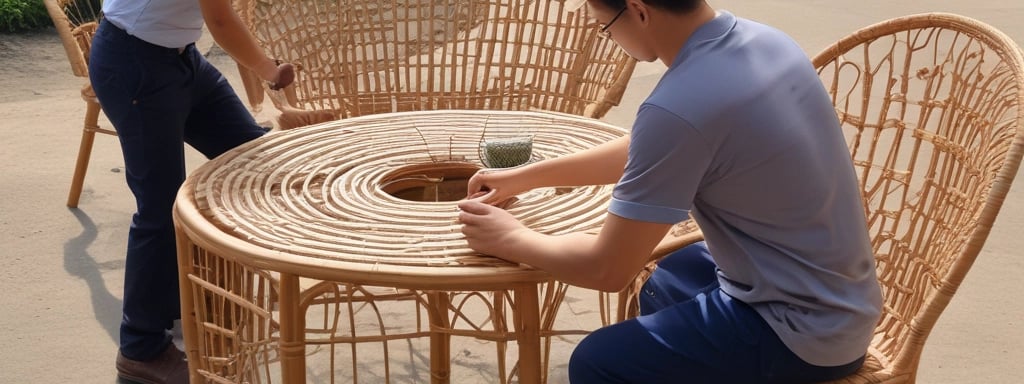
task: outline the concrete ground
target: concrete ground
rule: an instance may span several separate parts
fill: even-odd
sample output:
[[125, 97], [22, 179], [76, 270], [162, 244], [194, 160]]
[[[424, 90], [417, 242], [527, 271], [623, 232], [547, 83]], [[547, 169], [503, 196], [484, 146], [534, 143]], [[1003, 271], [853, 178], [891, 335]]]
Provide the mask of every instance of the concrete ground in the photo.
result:
[[[133, 202], [125, 185], [119, 146], [113, 137], [98, 137], [79, 209], [67, 209], [64, 203], [77, 149], [84, 106], [77, 94], [82, 80], [72, 77], [57, 35], [51, 31], [24, 35], [0, 35], [0, 131], [5, 135], [0, 144], [0, 254], [5, 265], [0, 270], [0, 383], [66, 382], [71, 383], [108, 383], [115, 381], [114, 362], [120, 313], [124, 247]], [[920, 364], [920, 383], [1018, 383], [1022, 380], [1015, 370], [1024, 362], [1024, 307], [1017, 282], [1024, 273], [1024, 239], [1018, 232], [1024, 223], [1024, 197], [1020, 179], [1009, 195], [990, 237], [970, 274], [932, 332]], [[891, 17], [927, 11], [947, 11], [973, 17], [998, 27], [1019, 42], [1024, 42], [1024, 3], [1004, 0], [933, 0], [928, 2], [792, 0], [713, 0], [715, 6], [787, 31], [811, 55], [856, 28]], [[628, 127], [638, 104], [656, 82], [663, 70], [661, 63], [646, 63], [639, 65], [624, 101], [604, 119]], [[573, 294], [568, 322], [576, 322], [575, 314], [593, 316], [596, 304], [589, 293]], [[552, 354], [551, 383], [564, 383], [564, 365], [572, 344], [556, 347]], [[213, 50], [210, 58], [242, 93], [231, 59]], [[427, 382], [420, 365], [418, 374], [404, 375], [401, 382]], [[424, 363], [420, 354], [410, 351], [405, 359], [414, 365]], [[190, 151], [191, 168], [202, 164], [203, 158]], [[262, 111], [256, 118], [267, 122], [272, 111]], [[469, 369], [488, 370], [494, 365], [484, 364]], [[207, 50], [211, 43], [206, 37], [199, 45]]]

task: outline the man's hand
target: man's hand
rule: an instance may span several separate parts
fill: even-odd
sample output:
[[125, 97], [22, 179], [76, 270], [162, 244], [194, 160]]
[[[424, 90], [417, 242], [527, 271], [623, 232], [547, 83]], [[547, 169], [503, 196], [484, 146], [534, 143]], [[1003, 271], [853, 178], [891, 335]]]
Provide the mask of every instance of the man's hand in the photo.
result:
[[519, 167], [512, 169], [483, 169], [474, 174], [467, 183], [467, 199], [476, 201], [504, 208], [515, 202], [515, 195], [531, 189], [530, 185], [523, 185], [523, 182], [529, 180]]
[[462, 231], [472, 249], [485, 254], [501, 257], [514, 247], [522, 235], [531, 231], [505, 210], [474, 200], [467, 200], [459, 203], [460, 212], [458, 216], [459, 221], [463, 224]]
[[272, 80], [268, 83], [271, 90], [280, 90], [290, 85], [294, 80], [295, 73], [294, 72], [294, 66], [290, 63], [283, 63], [277, 60], [276, 73]]

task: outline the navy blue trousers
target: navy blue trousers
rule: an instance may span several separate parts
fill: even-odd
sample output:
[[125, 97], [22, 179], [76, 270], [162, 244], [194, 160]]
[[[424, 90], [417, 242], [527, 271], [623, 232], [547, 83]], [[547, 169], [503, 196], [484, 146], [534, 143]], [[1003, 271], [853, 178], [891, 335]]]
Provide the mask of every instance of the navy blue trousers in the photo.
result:
[[161, 352], [171, 343], [168, 330], [180, 316], [175, 239], [172, 218], [172, 208], [176, 194], [186, 175], [184, 144], [189, 144], [209, 159], [264, 134], [221, 73], [207, 61], [192, 44], [182, 50], [157, 46], [135, 38], [105, 19], [94, 36], [89, 65], [90, 81], [102, 107], [118, 134], [125, 164], [127, 184], [136, 199], [136, 210], [129, 229], [125, 267], [122, 322], [120, 328], [120, 350], [127, 358], [146, 361]]
[[[599, 329], [585, 337], [573, 352], [569, 365], [570, 382], [584, 384], [619, 383], [667, 384], [734, 383], [740, 384], [773, 383], [787, 384], [810, 383], [840, 378], [856, 371], [863, 364], [863, 358], [840, 367], [820, 367], [806, 363], [790, 351], [754, 309], [722, 292], [716, 278], [716, 267], [704, 243], [700, 242], [682, 249], [664, 258], [644, 286], [639, 298], [641, 313], [640, 317]], [[652, 330], [673, 333], [671, 340], [686, 340], [686, 343], [669, 343]]]

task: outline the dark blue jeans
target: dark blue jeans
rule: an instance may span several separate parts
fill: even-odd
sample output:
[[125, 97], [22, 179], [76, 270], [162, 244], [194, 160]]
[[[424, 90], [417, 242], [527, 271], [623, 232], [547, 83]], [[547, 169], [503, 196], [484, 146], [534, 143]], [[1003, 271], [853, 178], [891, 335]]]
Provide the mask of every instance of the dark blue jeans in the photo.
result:
[[122, 323], [120, 329], [120, 350], [127, 358], [146, 361], [161, 352], [171, 343], [167, 331], [180, 316], [175, 239], [172, 218], [172, 208], [176, 194], [186, 175], [184, 143], [189, 144], [209, 159], [264, 134], [221, 73], [214, 67], [191, 44], [183, 50], [155, 46], [132, 36], [104, 19], [94, 37], [89, 64], [90, 80], [104, 112], [118, 133], [125, 164], [127, 183], [136, 200], [137, 207], [129, 230], [125, 268]]
[[[839, 378], [854, 372], [862, 365], [863, 358], [840, 367], [820, 367], [806, 363], [790, 351], [754, 309], [722, 292], [716, 278], [716, 267], [704, 243], [700, 242], [682, 249], [666, 257], [645, 284], [639, 298], [641, 315], [637, 318], [600, 329], [585, 337], [573, 352], [569, 365], [569, 376], [572, 383], [590, 384], [613, 383], [671, 384], [686, 383], [744, 384], [767, 383], [791, 384], [819, 382]], [[673, 343], [656, 336], [669, 332], [674, 340], [686, 340], [681, 343]]]

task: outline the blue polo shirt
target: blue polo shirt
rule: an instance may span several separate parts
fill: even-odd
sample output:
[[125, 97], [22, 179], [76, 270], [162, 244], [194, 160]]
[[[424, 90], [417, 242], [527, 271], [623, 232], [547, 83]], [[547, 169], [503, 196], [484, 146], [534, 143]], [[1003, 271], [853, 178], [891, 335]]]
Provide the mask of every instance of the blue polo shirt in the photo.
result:
[[[708, 247], [718, 267], [718, 279], [724, 292], [752, 306], [795, 354], [814, 366], [835, 366], [849, 363], [864, 355], [881, 311], [881, 298], [861, 197], [848, 149], [829, 96], [803, 50], [786, 34], [767, 26], [722, 12], [690, 37], [647, 100], [640, 106], [632, 131], [627, 166], [614, 190], [609, 212], [622, 217], [645, 222], [676, 223], [692, 216], [702, 229]], [[670, 345], [687, 341], [672, 339], [672, 331], [651, 329]]]

